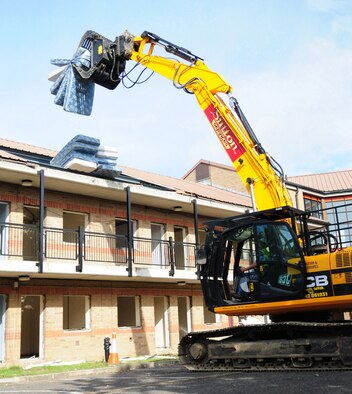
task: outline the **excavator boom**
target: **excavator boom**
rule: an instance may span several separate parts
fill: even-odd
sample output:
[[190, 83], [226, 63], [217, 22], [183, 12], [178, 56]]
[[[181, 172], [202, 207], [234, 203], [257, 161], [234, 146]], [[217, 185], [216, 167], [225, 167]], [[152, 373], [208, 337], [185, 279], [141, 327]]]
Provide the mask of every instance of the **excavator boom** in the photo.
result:
[[[201, 58], [190, 51], [161, 38], [153, 33], [145, 32], [140, 36], [134, 36], [127, 32], [111, 41], [95, 32], [89, 31], [82, 37], [79, 47], [91, 51], [91, 65], [88, 70], [82, 66], [75, 66], [76, 70], [83, 79], [92, 80], [96, 83], [109, 89], [115, 88], [124, 76], [126, 61], [131, 60], [172, 81], [174, 87], [195, 95], [199, 105], [210, 123], [243, 183], [252, 197], [253, 209], [258, 210], [267, 209], [282, 206], [292, 205], [291, 199], [284, 185], [284, 175], [281, 168], [265, 151], [259, 142], [239, 106], [238, 102], [231, 94], [233, 89], [219, 74], [209, 69]], [[156, 50], [161, 48], [176, 58], [155, 55]], [[228, 106], [220, 95], [228, 97], [229, 102]]]

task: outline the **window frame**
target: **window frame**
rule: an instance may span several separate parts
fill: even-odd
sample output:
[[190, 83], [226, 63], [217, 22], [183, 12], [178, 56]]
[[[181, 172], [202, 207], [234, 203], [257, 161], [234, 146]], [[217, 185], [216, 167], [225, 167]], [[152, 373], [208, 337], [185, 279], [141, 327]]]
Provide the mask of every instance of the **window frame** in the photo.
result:
[[[89, 295], [76, 295], [66, 294], [68, 295], [63, 295], [63, 307], [62, 311], [63, 315], [63, 322], [62, 320], [63, 327], [63, 331], [89, 331], [91, 328], [91, 296]], [[68, 321], [67, 319], [68, 326], [66, 329], [65, 324], [65, 298], [69, 299], [72, 298], [77, 298], [80, 297], [80, 298], [84, 297], [84, 317], [85, 327], [81, 328], [69, 328], [69, 315], [68, 316]], [[69, 314], [69, 311], [67, 313]]]
[[[140, 328], [141, 326], [141, 305], [140, 296], [136, 295], [119, 295], [121, 296], [117, 296], [117, 326], [119, 329], [136, 328]], [[119, 303], [119, 299], [122, 298], [127, 298], [134, 299], [134, 313], [135, 325], [120, 325], [119, 320], [119, 308], [120, 310]]]

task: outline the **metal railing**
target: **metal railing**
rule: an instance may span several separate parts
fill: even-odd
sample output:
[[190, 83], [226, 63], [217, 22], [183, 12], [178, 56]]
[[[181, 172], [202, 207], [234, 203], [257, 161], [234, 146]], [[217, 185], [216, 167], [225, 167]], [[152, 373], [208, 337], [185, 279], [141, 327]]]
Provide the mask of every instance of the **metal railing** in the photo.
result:
[[84, 254], [84, 259], [87, 261], [95, 261], [110, 262], [120, 264], [127, 264], [127, 252], [128, 242], [126, 237], [119, 235], [84, 232], [83, 246]]
[[173, 242], [174, 255], [175, 261], [175, 265], [176, 269], [182, 269], [195, 268], [196, 266], [196, 262], [195, 258], [196, 252], [196, 245], [192, 243], [178, 242]]
[[58, 229], [50, 228], [49, 230], [47, 227], [44, 231], [44, 253], [45, 257], [51, 259], [55, 259], [76, 260], [78, 257], [78, 233], [76, 230]]
[[37, 260], [39, 253], [38, 243], [39, 237], [39, 231], [38, 226], [34, 225], [13, 224], [5, 223], [0, 223], [0, 256], [17, 257], [22, 257], [27, 260]]
[[[83, 261], [105, 262], [123, 265], [128, 265], [128, 250], [129, 246], [127, 236], [84, 231], [80, 228], [76, 229], [44, 228], [44, 259], [78, 261], [80, 270]], [[138, 237], [132, 237], [131, 248], [132, 264], [137, 265], [151, 266], [169, 269], [173, 267], [170, 272], [174, 272], [174, 268], [181, 270], [195, 268], [195, 253], [196, 245], [192, 243], [173, 242], [171, 238], [167, 241], [163, 240]], [[15, 257], [21, 257], [25, 260], [38, 260], [39, 252], [39, 229], [37, 225], [0, 223], [0, 256]]]
[[156, 239], [152, 239], [137, 237], [133, 237], [133, 263], [140, 265], [146, 265], [157, 266], [162, 268], [169, 267], [170, 263], [170, 251], [169, 242], [164, 240]]
[[[310, 212], [313, 217], [321, 217], [328, 222], [326, 222], [321, 224], [317, 223], [312, 232], [312, 246], [319, 246], [321, 243], [328, 242], [331, 250], [341, 249], [352, 246], [352, 204], [342, 204], [340, 205], [334, 206]], [[318, 236], [320, 232], [322, 236]]]

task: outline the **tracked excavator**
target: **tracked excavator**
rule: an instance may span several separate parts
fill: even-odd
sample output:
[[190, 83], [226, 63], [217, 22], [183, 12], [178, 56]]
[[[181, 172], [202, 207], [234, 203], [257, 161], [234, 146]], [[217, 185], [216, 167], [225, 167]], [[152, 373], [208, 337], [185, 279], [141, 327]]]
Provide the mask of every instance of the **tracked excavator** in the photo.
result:
[[[75, 65], [75, 72], [82, 78], [113, 90], [128, 74], [125, 70], [126, 62], [132, 61], [170, 80], [175, 88], [193, 94], [229, 157], [236, 171], [252, 198], [253, 210], [245, 214], [204, 223], [207, 233], [206, 242], [197, 249], [197, 267], [206, 305], [214, 313], [240, 317], [254, 315], [266, 316], [266, 324], [239, 325], [223, 329], [188, 333], [179, 344], [180, 362], [191, 370], [205, 371], [210, 370], [327, 370], [352, 369], [352, 322], [343, 318], [342, 312], [352, 310], [352, 248], [336, 226], [331, 230], [325, 214], [318, 219], [310, 212], [294, 208], [286, 186], [284, 174], [280, 166], [264, 149], [254, 133], [232, 92], [232, 87], [218, 74], [208, 68], [201, 57], [150, 32], [135, 36], [127, 32], [110, 40], [93, 31], [86, 31], [78, 47], [89, 52], [90, 65]], [[156, 55], [159, 50], [166, 51], [166, 55]]]

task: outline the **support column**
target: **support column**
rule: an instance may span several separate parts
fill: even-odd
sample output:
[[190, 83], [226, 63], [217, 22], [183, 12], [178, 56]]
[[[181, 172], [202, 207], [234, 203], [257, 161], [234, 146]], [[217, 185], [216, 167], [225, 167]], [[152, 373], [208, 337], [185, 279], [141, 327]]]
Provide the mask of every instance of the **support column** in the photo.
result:
[[127, 253], [127, 267], [126, 269], [128, 273], [128, 277], [132, 277], [132, 264], [133, 242], [132, 224], [131, 213], [131, 200], [130, 187], [125, 188], [126, 192], [127, 214], [127, 240], [128, 244]]
[[37, 264], [38, 268], [38, 272], [41, 273], [43, 272], [44, 252], [44, 209], [45, 211], [44, 202], [44, 170], [40, 170], [38, 173], [40, 178], [40, 188], [39, 209], [39, 244], [38, 242], [39, 250], [38, 262]]

